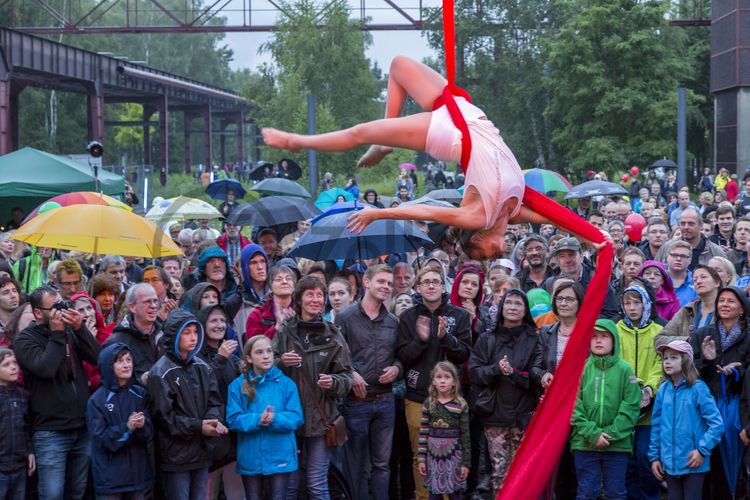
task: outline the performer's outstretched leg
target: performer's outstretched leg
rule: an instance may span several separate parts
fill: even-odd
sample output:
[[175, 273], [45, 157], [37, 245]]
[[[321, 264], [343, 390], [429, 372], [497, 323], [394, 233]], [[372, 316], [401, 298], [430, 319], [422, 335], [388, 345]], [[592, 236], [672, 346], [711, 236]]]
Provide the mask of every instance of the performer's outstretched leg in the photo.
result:
[[385, 119], [358, 125], [346, 130], [311, 136], [293, 134], [273, 129], [263, 129], [262, 133], [266, 144], [272, 147], [294, 150], [310, 148], [322, 151], [343, 151], [362, 145], [371, 144], [373, 145], [359, 161], [359, 166], [372, 166], [378, 163], [395, 147], [403, 147], [419, 151], [424, 150], [430, 114], [425, 113], [399, 118], [404, 106], [407, 96], [411, 97], [426, 111], [431, 111], [432, 105], [441, 93], [447, 82], [442, 76], [427, 66], [404, 56], [398, 56], [391, 62], [387, 92], [385, 112]]
[[[405, 56], [396, 56], [391, 62], [388, 81], [384, 119], [395, 118], [401, 116], [407, 96], [411, 97], [424, 111], [431, 111], [433, 104], [447, 84], [447, 80], [431, 68]], [[371, 146], [358, 162], [359, 166], [371, 167], [379, 163], [388, 154], [393, 151], [392, 147], [376, 143]]]

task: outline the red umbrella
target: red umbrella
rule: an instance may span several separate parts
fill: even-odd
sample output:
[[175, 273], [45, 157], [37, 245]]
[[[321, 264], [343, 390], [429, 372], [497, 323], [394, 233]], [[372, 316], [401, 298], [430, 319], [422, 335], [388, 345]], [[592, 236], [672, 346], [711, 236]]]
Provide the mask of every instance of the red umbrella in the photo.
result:
[[48, 200], [37, 207], [25, 218], [22, 224], [24, 224], [35, 217], [41, 207], [47, 203], [54, 202], [62, 207], [81, 204], [90, 204], [119, 207], [128, 211], [132, 211], [131, 207], [110, 196], [94, 192], [72, 192], [59, 195]]

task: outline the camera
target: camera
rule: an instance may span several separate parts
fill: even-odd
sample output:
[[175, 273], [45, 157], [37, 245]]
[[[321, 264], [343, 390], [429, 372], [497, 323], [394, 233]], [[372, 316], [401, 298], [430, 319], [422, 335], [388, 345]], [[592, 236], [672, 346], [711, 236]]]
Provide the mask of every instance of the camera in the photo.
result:
[[53, 310], [57, 310], [61, 311], [63, 310], [74, 309], [75, 305], [73, 301], [69, 300], [60, 300], [52, 305], [51, 309]]

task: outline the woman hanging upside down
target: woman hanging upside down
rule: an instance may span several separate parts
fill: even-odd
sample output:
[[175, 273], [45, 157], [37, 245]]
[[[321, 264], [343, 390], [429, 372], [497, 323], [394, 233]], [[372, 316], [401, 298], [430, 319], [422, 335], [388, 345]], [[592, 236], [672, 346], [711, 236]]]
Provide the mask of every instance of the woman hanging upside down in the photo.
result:
[[[504, 236], [508, 224], [525, 222], [546, 223], [546, 219], [522, 205], [525, 184], [521, 170], [514, 156], [493, 124], [482, 111], [462, 97], [454, 98], [468, 126], [472, 142], [471, 153], [466, 171], [464, 198], [457, 209], [420, 205], [407, 206], [385, 209], [364, 209], [350, 215], [348, 228], [359, 233], [372, 221], [378, 219], [429, 220], [459, 228], [458, 238], [464, 251], [471, 257], [477, 259], [496, 257], [504, 252]], [[444, 161], [460, 161], [462, 151], [461, 133], [452, 120], [445, 104], [431, 111], [447, 84], [447, 80], [427, 66], [404, 56], [398, 56], [391, 62], [384, 119], [360, 124], [345, 130], [316, 135], [300, 135], [269, 128], [261, 130], [265, 144], [271, 147], [296, 151], [302, 148], [309, 148], [321, 151], [345, 151], [361, 145], [372, 145], [358, 162], [358, 166], [369, 167], [377, 164], [396, 147], [426, 152], [436, 159]], [[400, 117], [408, 95], [426, 111], [412, 115]]]

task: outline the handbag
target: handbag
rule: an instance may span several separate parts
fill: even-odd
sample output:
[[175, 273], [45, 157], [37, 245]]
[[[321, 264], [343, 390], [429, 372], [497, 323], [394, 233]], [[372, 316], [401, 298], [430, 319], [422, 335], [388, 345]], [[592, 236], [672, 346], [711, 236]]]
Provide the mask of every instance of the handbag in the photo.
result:
[[[345, 419], [342, 415], [338, 415], [331, 423], [326, 425], [326, 444], [330, 447], [337, 447], [346, 443], [348, 436]], [[304, 383], [308, 392], [310, 393], [313, 403], [321, 417], [323, 423], [330, 421], [323, 411], [318, 401], [313, 392], [309, 381], [305, 373], [300, 372], [300, 378]]]

